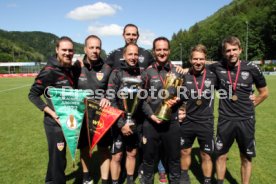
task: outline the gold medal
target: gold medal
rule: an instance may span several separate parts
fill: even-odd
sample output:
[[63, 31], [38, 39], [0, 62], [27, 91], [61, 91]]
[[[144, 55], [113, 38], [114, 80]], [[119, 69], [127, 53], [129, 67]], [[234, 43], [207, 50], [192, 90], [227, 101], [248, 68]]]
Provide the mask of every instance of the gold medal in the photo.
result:
[[202, 100], [201, 99], [197, 99], [196, 102], [197, 107], [198, 106], [202, 105]]
[[[238, 82], [238, 80], [240, 72], [240, 61], [238, 61], [238, 68], [236, 73], [235, 80], [233, 83], [232, 80], [231, 73], [227, 64], [227, 68], [228, 78], [231, 85], [229, 86], [232, 86], [233, 93], [235, 93]], [[231, 99], [234, 103], [235, 102], [238, 100], [238, 96], [236, 95], [232, 95]]]
[[[201, 86], [199, 90], [197, 79], [196, 81], [196, 77], [197, 76], [193, 75], [194, 83], [198, 93], [198, 98], [201, 98], [202, 92], [204, 88], [204, 86], [206, 75], [206, 69], [204, 69], [203, 72], [202, 80], [201, 81]], [[202, 100], [201, 99], [197, 99], [196, 101], [196, 105], [199, 106], [203, 105], [202, 104]]]
[[233, 95], [232, 97], [232, 101], [234, 101], [234, 102], [238, 100], [238, 96], [237, 95]]

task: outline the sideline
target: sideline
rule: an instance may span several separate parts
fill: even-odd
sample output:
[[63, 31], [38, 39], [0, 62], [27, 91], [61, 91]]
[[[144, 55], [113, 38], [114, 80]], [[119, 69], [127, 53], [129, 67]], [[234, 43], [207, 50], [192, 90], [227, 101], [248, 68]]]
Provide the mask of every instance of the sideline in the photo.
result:
[[25, 85], [17, 87], [7, 89], [3, 90], [0, 90], [0, 93], [14, 90], [22, 88], [29, 86], [30, 88], [31, 84], [27, 84], [29, 85]]

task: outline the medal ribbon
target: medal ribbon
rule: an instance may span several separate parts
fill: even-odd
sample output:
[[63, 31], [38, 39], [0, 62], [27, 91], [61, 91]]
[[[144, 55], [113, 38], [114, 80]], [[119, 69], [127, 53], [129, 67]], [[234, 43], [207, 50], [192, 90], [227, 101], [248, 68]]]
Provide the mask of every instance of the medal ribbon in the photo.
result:
[[198, 87], [198, 83], [197, 83], [195, 75], [193, 75], [193, 79], [194, 79], [195, 86], [197, 90], [199, 96], [200, 98], [204, 87], [204, 83], [206, 78], [206, 69], [204, 69], [203, 77], [202, 78], [200, 90]]
[[227, 70], [229, 82], [230, 82], [234, 93], [235, 93], [237, 84], [238, 83], [238, 79], [240, 72], [240, 61], [238, 61], [238, 66], [237, 73], [236, 74], [234, 83], [233, 84], [232, 80], [228, 64], [227, 65]]
[[[163, 78], [162, 77], [159, 72], [158, 72], [158, 76], [161, 81], [163, 85], [163, 88], [165, 86], [165, 82]], [[158, 71], [157, 65], [156, 63], [155, 66], [155, 67], [157, 71]]]

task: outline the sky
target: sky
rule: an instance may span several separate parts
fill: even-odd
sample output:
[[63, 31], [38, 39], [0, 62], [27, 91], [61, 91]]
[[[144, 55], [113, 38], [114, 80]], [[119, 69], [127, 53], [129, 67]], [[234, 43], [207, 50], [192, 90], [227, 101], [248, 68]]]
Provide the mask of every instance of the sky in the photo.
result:
[[108, 53], [117, 48], [121, 47], [125, 44], [122, 36], [123, 28], [127, 23], [132, 23], [138, 26], [140, 35], [138, 45], [147, 49], [152, 48], [152, 42], [156, 37], [163, 36], [171, 39], [173, 33], [177, 33], [180, 29], [187, 30], [196, 23], [207, 18], [224, 6], [229, 4], [233, 0], [176, 0], [172, 1], [166, 0], [104, 0], [100, 1], [88, 0], [46, 0], [42, 1], [38, 0], [0, 0], [0, 29], [8, 31], [39, 31], [52, 33], [58, 36], [68, 36], [78, 43], [83, 43], [86, 37], [91, 34], [99, 36], [102, 40], [102, 48]]

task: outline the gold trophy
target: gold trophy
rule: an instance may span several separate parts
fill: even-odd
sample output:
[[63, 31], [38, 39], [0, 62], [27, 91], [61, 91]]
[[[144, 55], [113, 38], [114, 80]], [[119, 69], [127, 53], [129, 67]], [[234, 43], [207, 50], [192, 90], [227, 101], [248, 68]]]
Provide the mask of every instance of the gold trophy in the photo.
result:
[[177, 94], [177, 88], [183, 85], [184, 79], [175, 75], [176, 74], [171, 73], [167, 73], [165, 80], [164, 86], [164, 90], [162, 94], [163, 97], [166, 97], [162, 102], [160, 106], [157, 109], [155, 113], [156, 117], [157, 117], [162, 120], [167, 121], [171, 120], [170, 119], [171, 113], [171, 109], [167, 104], [166, 102], [169, 100], [174, 98]]
[[132, 118], [132, 117], [136, 110], [140, 100], [137, 95], [139, 91], [139, 89], [141, 89], [142, 80], [137, 78], [131, 77], [125, 77], [121, 80], [123, 81], [123, 86], [122, 91], [124, 95], [123, 99], [122, 97], [123, 104], [126, 114], [126, 123], [130, 125], [130, 127], [134, 133], [136, 130], [136, 126], [135, 122]]

